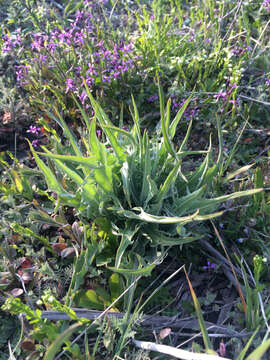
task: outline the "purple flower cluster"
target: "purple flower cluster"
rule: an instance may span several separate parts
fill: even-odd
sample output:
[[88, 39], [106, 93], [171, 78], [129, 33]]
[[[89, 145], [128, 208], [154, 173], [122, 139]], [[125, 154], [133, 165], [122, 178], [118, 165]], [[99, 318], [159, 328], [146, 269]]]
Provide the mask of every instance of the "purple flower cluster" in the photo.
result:
[[43, 49], [45, 48], [45, 44], [48, 40], [48, 36], [41, 33], [34, 33], [31, 45], [32, 50], [35, 50], [39, 52]]
[[[32, 134], [38, 136], [40, 134], [41, 130], [41, 128], [34, 126], [36, 125], [31, 125], [27, 131], [26, 132], [30, 134]], [[33, 139], [31, 143], [34, 148], [38, 147], [39, 141], [38, 139]]]
[[16, 73], [16, 78], [19, 85], [23, 87], [24, 86], [28, 84], [27, 76], [30, 68], [30, 65], [15, 65]]
[[92, 22], [93, 18], [92, 14], [88, 11], [82, 12], [78, 10], [76, 13], [74, 21], [71, 24], [69, 28], [60, 29], [56, 28], [51, 32], [50, 36], [42, 33], [36, 33], [31, 36], [33, 36], [31, 46], [32, 50], [40, 52], [43, 49], [45, 49], [52, 53], [54, 53], [56, 49], [60, 49], [69, 50], [69, 47], [78, 48], [82, 47], [85, 43], [87, 36], [93, 32], [94, 26]]
[[[172, 112], [177, 113], [185, 103], [186, 100], [181, 101], [179, 102], [176, 95], [171, 95]], [[192, 107], [194, 108], [188, 107], [184, 112], [184, 114], [183, 114], [186, 120], [189, 121], [190, 119], [199, 115], [199, 108], [197, 107]], [[154, 95], [147, 98], [147, 100], [149, 103], [153, 103], [157, 101], [160, 98], [156, 95]]]
[[66, 93], [70, 91], [75, 91], [76, 87], [76, 86], [73, 79], [71, 78], [67, 78], [66, 81]]
[[270, 76], [269, 78], [265, 78], [265, 84], [268, 86], [270, 86]]
[[152, 95], [154, 96], [151, 96], [146, 100], [150, 103], [152, 103], [158, 100], [159, 97], [156, 95]]
[[263, 0], [265, 1], [261, 4], [266, 8], [266, 10], [270, 11], [270, 0]]
[[27, 133], [31, 133], [37, 135], [39, 134], [40, 130], [41, 129], [35, 126], [31, 125], [27, 131]]
[[[199, 115], [199, 108], [196, 106], [192, 108], [193, 107], [188, 106], [184, 112], [184, 119], [188, 121], [195, 117]], [[186, 100], [181, 100], [183, 101], [178, 102], [175, 95], [173, 95], [171, 96], [172, 104], [172, 110], [176, 113], [180, 110], [183, 105], [185, 104]]]
[[14, 35], [5, 34], [3, 38], [3, 45], [2, 49], [3, 53], [8, 53], [22, 44], [21, 35], [21, 29], [17, 29]]
[[[38, 32], [31, 35], [31, 43], [27, 51], [23, 52], [24, 59], [21, 65], [16, 67], [16, 72], [18, 84], [23, 87], [28, 84], [31, 84], [30, 77], [37, 78], [41, 86], [44, 85], [40, 81], [44, 72], [47, 68], [58, 72], [52, 81], [58, 82], [65, 94], [72, 92], [76, 94], [85, 108], [90, 107], [87, 103], [88, 98], [84, 88], [84, 79], [90, 88], [101, 85], [105, 83], [109, 84], [120, 78], [133, 67], [137, 58], [132, 56], [133, 48], [132, 43], [126, 44], [122, 41], [120, 44], [114, 43], [106, 43], [102, 40], [98, 39], [96, 28], [96, 7], [107, 2], [103, 0], [84, 1], [85, 7], [84, 11], [77, 10], [73, 19], [69, 26], [64, 28], [55, 28], [49, 33]], [[15, 40], [10, 38], [7, 34], [4, 39], [4, 48], [6, 52], [10, 51], [20, 44], [19, 31]], [[60, 80], [59, 66], [62, 71], [62, 79]], [[33, 64], [33, 66], [22, 64]], [[64, 78], [64, 74], [69, 74]]]
[[234, 105], [239, 105], [239, 99], [230, 99], [231, 96], [235, 88], [236, 90], [238, 87], [236, 83], [229, 83], [228, 87], [229, 88], [225, 90], [227, 91], [221, 91], [214, 95], [218, 102], [220, 99], [224, 102], [226, 102], [228, 101]]
[[251, 46], [247, 45], [249, 46], [243, 47], [239, 46], [235, 46], [231, 51], [232, 51], [233, 55], [237, 56], [241, 56], [247, 52], [251, 50]]
[[[94, 61], [92, 66], [91, 64], [86, 73], [86, 80], [90, 82], [90, 85], [94, 80], [93, 75], [101, 74], [102, 82], [106, 82], [109, 83], [113, 80], [119, 78], [122, 74], [126, 72], [133, 67], [134, 63], [134, 58], [128, 58], [126, 55], [132, 51], [132, 44], [127, 45], [123, 44], [119, 46], [115, 43], [112, 51], [103, 47], [103, 44], [99, 44], [99, 49], [93, 55]], [[99, 68], [101, 64], [101, 69]]]
[[215, 264], [214, 264], [209, 261], [207, 261], [207, 265], [203, 266], [203, 269], [206, 270], [210, 271], [215, 269]]

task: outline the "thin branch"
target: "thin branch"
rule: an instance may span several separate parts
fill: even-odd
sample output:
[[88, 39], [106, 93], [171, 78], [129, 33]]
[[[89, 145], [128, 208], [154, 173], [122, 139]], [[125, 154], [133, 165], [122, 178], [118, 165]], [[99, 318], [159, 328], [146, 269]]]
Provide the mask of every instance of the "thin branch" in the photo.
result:
[[[192, 318], [178, 319], [176, 317], [144, 315], [138, 322], [143, 325], [147, 327], [151, 327], [160, 328], [168, 327], [176, 329], [183, 329], [194, 330], [200, 327], [197, 320]], [[115, 317], [121, 319], [125, 316], [125, 313], [108, 312], [104, 312], [95, 310], [91, 310], [79, 308], [71, 308], [76, 314], [78, 318], [82, 318], [95, 321], [99, 319], [106, 317], [104, 316]], [[215, 337], [229, 337], [242, 338], [247, 337], [253, 334], [253, 332], [241, 333], [230, 328], [226, 328], [225, 326], [220, 326], [206, 321], [205, 323], [207, 327], [209, 332], [213, 332]], [[41, 318], [50, 320], [54, 321], [71, 320], [68, 314], [58, 311], [42, 311]], [[22, 316], [26, 316], [23, 313]]]

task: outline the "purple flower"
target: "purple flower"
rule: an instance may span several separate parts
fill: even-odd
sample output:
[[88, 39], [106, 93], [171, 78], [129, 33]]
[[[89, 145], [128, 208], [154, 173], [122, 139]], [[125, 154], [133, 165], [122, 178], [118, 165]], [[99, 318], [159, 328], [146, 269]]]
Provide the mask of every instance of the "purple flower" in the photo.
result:
[[61, 32], [58, 36], [58, 40], [59, 39], [61, 43], [70, 45], [71, 43], [72, 35], [72, 31], [70, 30], [65, 32], [66, 31]]
[[25, 132], [30, 133], [37, 135], [39, 134], [40, 130], [41, 129], [35, 126], [33, 126], [31, 125], [27, 131]]
[[86, 73], [86, 76], [91, 75], [96, 75], [98, 74], [95, 68], [90, 64], [88, 64], [89, 67]]
[[36, 50], [39, 51], [44, 48], [44, 39], [42, 34], [40, 33], [35, 33], [37, 34], [33, 34], [34, 40], [32, 42], [31, 46], [32, 50]]
[[28, 69], [31, 67], [28, 65], [17, 65], [19, 66], [15, 66], [16, 70], [16, 78], [20, 85], [21, 86], [23, 86], [27, 84], [27, 80], [26, 82], [25, 77], [28, 73]]
[[239, 99], [234, 99], [236, 100], [234, 100], [232, 99], [228, 101], [233, 104], [235, 107], [235, 105], [239, 105]]
[[67, 94], [70, 90], [73, 91], [75, 90], [75, 84], [73, 80], [74, 79], [68, 78], [66, 80], [66, 92]]
[[100, 139], [101, 137], [101, 133], [102, 135], [101, 130], [97, 129], [99, 130], [96, 130], [97, 137]]
[[227, 95], [227, 93], [225, 92], [220, 92], [214, 95], [214, 96], [218, 101], [220, 98], [225, 99], [226, 99]]
[[38, 139], [34, 140], [31, 142], [32, 146], [36, 148], [38, 145], [38, 140], [36, 140]]
[[39, 60], [41, 63], [45, 63], [47, 59], [47, 56], [40, 54], [39, 56]]
[[58, 47], [59, 49], [59, 45], [57, 43], [53, 42], [49, 42], [47, 45], [49, 51], [53, 53]]
[[3, 43], [3, 47], [2, 49], [3, 53], [7, 53], [18, 46], [22, 45], [21, 44], [20, 29], [19, 29], [15, 31], [15, 35], [12, 35], [12, 37], [7, 34], [5, 34], [3, 38], [4, 42]]
[[265, 82], [267, 86], [270, 86], [270, 76], [269, 78], [265, 78]]
[[247, 240], [249, 239], [247, 238], [238, 238], [235, 240], [239, 243], [242, 243]]
[[80, 100], [83, 105], [84, 105], [85, 101], [88, 97], [86, 91], [85, 93], [84, 89], [79, 97]]
[[269, 11], [270, 11], [270, 0], [264, 0], [265, 1], [261, 4]]
[[120, 76], [120, 72], [115, 72], [114, 71], [113, 76], [115, 79], [119, 77]]
[[207, 270], [213, 270], [215, 268], [215, 264], [214, 264], [209, 261], [207, 261], [207, 265], [202, 267], [204, 268], [202, 269]]
[[98, 48], [99, 47], [102, 47], [104, 43], [104, 40], [101, 40], [101, 41], [97, 43]]
[[156, 101], [157, 99], [158, 101], [158, 96], [156, 95], [152, 95], [154, 96], [149, 96], [151, 97], [147, 98], [147, 101], [151, 103]]
[[[95, 80], [95, 79], [90, 77], [86, 77], [86, 83], [88, 86], [92, 86], [94, 84]], [[84, 84], [81, 85], [84, 86]]]
[[76, 75], [79, 76], [80, 76], [82, 68], [80, 67], [82, 66], [78, 66], [77, 68], [76, 66]]

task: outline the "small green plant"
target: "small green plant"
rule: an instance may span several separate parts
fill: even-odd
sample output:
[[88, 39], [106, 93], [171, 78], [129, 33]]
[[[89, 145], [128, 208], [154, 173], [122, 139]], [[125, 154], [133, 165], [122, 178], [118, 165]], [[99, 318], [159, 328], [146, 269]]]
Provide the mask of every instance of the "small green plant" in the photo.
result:
[[[50, 114], [61, 126], [66, 137], [71, 145], [69, 154], [54, 154], [43, 146], [45, 153], [37, 153], [30, 143], [30, 146], [35, 159], [47, 182], [49, 190], [54, 191], [58, 196], [58, 204], [75, 207], [79, 218], [93, 221], [97, 218], [106, 218], [114, 232], [120, 239], [115, 260], [115, 267], [119, 268], [126, 249], [139, 256], [139, 263], [143, 264], [143, 258], [155, 258], [157, 249], [164, 246], [179, 245], [195, 240], [196, 236], [189, 231], [186, 225], [195, 221], [203, 221], [221, 215], [221, 212], [213, 212], [217, 205], [227, 200], [260, 192], [261, 189], [249, 190], [207, 199], [206, 194], [213, 190], [213, 182], [219, 171], [222, 159], [222, 136], [219, 122], [217, 121], [219, 141], [219, 153], [217, 161], [211, 157], [211, 139], [208, 151], [192, 151], [186, 150], [188, 138], [191, 130], [191, 122], [182, 143], [177, 150], [173, 142], [177, 126], [190, 99], [185, 104], [171, 123], [170, 118], [170, 99], [165, 109], [162, 91], [159, 87], [160, 95], [161, 130], [150, 138], [145, 131], [142, 136], [138, 111], [133, 99], [133, 113], [134, 125], [130, 131], [113, 126], [106, 114], [93, 97], [86, 83], [84, 83], [95, 114], [91, 122], [82, 108], [81, 110], [88, 132], [82, 139], [83, 147], [78, 142], [55, 107], [56, 115]], [[205, 156], [203, 162], [192, 172], [183, 173], [184, 160], [189, 156]], [[54, 171], [39, 157], [43, 155], [54, 162]], [[101, 128], [100, 140], [97, 135], [97, 125]], [[64, 175], [64, 181], [60, 181], [60, 174]]]
[[252, 276], [253, 283], [251, 286], [249, 283], [247, 272], [244, 265], [245, 263], [250, 273], [250, 270], [247, 264], [239, 259], [239, 257], [236, 257], [240, 265], [243, 274], [244, 282], [246, 297], [246, 302], [245, 323], [246, 327], [249, 331], [253, 331], [267, 322], [270, 317], [270, 306], [263, 303], [262, 295], [265, 285], [260, 283], [260, 278], [262, 274], [263, 270], [265, 266], [266, 258], [258, 255], [255, 255], [253, 259], [254, 271], [254, 277]]

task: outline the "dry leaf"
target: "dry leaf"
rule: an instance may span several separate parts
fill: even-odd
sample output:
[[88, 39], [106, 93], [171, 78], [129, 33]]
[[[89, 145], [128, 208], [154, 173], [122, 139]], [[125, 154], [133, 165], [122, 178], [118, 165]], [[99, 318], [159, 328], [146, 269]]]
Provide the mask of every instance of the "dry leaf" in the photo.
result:
[[161, 330], [159, 334], [160, 338], [160, 339], [164, 339], [165, 338], [169, 335], [170, 335], [171, 331], [171, 328], [165, 328]]
[[61, 253], [61, 257], [63, 258], [70, 257], [75, 255], [75, 249], [72, 247], [67, 247], [69, 248], [65, 248]]
[[11, 114], [10, 112], [6, 112], [6, 114], [5, 112], [2, 119], [2, 123], [5, 124], [9, 124], [11, 121]]
[[23, 289], [19, 288], [15, 288], [10, 291], [10, 292], [13, 297], [18, 297], [24, 293]]
[[25, 339], [21, 344], [21, 348], [25, 351], [31, 351], [35, 350], [35, 346], [34, 342], [29, 339]]
[[65, 243], [54, 243], [53, 245], [52, 243], [52, 247], [55, 252], [59, 255], [61, 255], [61, 252], [65, 249], [67, 248], [67, 244]]

